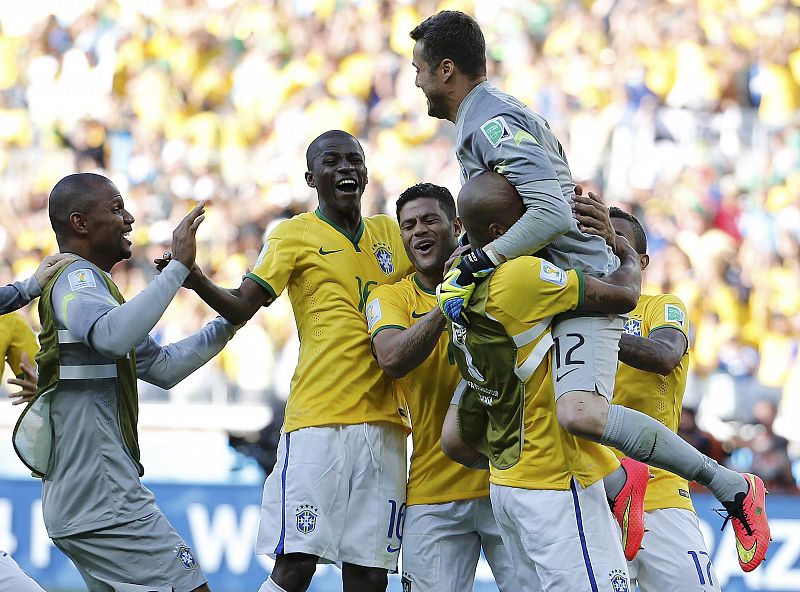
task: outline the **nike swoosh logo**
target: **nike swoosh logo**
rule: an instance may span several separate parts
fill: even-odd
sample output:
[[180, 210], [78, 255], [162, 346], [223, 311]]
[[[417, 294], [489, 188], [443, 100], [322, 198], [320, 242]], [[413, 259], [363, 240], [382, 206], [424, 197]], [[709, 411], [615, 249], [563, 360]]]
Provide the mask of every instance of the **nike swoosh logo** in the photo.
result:
[[753, 544], [750, 549], [745, 548], [737, 538], [736, 542], [736, 546], [739, 557], [743, 564], [747, 564], [751, 562], [756, 554], [757, 546], [757, 539]]
[[415, 318], [421, 318], [423, 317], [431, 311], [419, 314], [415, 311], [414, 310], [411, 314], [412, 317]]
[[556, 381], [560, 381], [561, 380], [565, 377], [572, 372], [576, 371], [579, 368], [574, 368], [570, 370], [559, 376], [557, 374]]
[[627, 502], [625, 510], [623, 514], [622, 527], [622, 533], [623, 537], [622, 544], [624, 550], [627, 545], [630, 511], [632, 500], [631, 496], [628, 496]]
[[320, 247], [319, 252], [320, 255], [326, 255], [335, 253], [343, 251], [343, 249], [342, 249], [327, 251]]
[[386, 549], [388, 553], [395, 553], [400, 551], [400, 547], [394, 548], [390, 545], [389, 546], [388, 544]]

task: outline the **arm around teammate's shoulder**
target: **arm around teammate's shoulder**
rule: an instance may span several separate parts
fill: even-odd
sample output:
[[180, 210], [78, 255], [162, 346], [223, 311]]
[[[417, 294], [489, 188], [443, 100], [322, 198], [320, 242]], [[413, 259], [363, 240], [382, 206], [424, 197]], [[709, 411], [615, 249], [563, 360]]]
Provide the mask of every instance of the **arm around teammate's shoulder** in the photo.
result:
[[597, 312], [613, 313], [620, 314], [630, 312], [635, 308], [641, 293], [641, 267], [638, 255], [623, 237], [617, 237], [615, 251], [620, 259], [620, 267], [607, 277], [601, 279], [589, 276], [585, 276], [584, 295], [582, 310]]
[[653, 331], [648, 337], [626, 334], [622, 335], [620, 341], [619, 360], [627, 365], [637, 369], [666, 376], [672, 373], [680, 363], [687, 349], [687, 340], [685, 334], [680, 330], [670, 327], [662, 327]]

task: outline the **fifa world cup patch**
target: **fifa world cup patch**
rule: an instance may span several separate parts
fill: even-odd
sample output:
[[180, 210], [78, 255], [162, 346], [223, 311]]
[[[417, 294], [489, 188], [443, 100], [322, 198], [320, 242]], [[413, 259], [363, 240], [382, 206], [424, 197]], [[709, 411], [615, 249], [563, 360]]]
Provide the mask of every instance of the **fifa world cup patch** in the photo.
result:
[[629, 318], [625, 323], [624, 329], [624, 333], [631, 335], [638, 336], [642, 336], [641, 320], [632, 318]]
[[389, 245], [385, 243], [375, 243], [373, 246], [373, 252], [380, 268], [383, 273], [390, 276], [394, 271], [393, 261], [391, 249]]
[[540, 269], [540, 279], [549, 283], [551, 283], [561, 287], [565, 286], [567, 279], [567, 275], [565, 271], [554, 265], [546, 261], [542, 261]]
[[378, 297], [367, 305], [366, 312], [366, 316], [368, 324], [368, 331], [371, 333], [377, 322], [381, 320], [382, 316], [382, 312], [380, 304], [380, 300]]
[[92, 269], [79, 269], [69, 273], [68, 279], [70, 287], [73, 291], [84, 288], [92, 288], [96, 287], [96, 283]]
[[630, 592], [627, 575], [621, 570], [612, 570], [609, 575], [612, 586], [613, 592]]
[[296, 527], [299, 532], [305, 535], [309, 534], [315, 530], [318, 513], [318, 509], [312, 505], [304, 504], [297, 508], [296, 509]]
[[403, 573], [401, 582], [402, 586], [402, 592], [412, 592], [412, 581], [410, 575], [406, 573]]
[[680, 327], [685, 328], [685, 314], [683, 310], [679, 307], [673, 304], [665, 304], [665, 321], [669, 323], [677, 323]]
[[175, 546], [174, 550], [178, 559], [186, 570], [195, 570], [197, 565], [193, 554], [189, 547], [183, 544], [180, 544]]
[[479, 127], [494, 148], [498, 147], [500, 143], [513, 139], [513, 136], [508, 125], [503, 116], [498, 116], [487, 121]]

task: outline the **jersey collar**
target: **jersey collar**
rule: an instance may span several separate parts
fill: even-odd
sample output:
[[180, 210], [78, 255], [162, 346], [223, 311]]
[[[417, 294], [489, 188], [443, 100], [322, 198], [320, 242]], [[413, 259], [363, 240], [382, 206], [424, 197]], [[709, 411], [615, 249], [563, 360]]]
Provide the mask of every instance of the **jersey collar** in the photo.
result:
[[355, 236], [351, 236], [347, 231], [324, 215], [318, 207], [314, 213], [319, 219], [328, 224], [348, 239], [355, 247], [358, 252], [359, 249], [358, 244], [363, 234], [365, 227], [363, 217], [360, 219], [358, 227], [356, 231]]
[[480, 83], [473, 88], [464, 98], [459, 106], [456, 117], [456, 126], [462, 120], [467, 110], [474, 100], [476, 95], [483, 89], [490, 86], [488, 80]]
[[413, 280], [416, 286], [423, 292], [430, 295], [434, 295], [436, 294], [435, 290], [431, 290], [422, 285], [417, 276], [417, 275], [416, 271], [413, 275]]

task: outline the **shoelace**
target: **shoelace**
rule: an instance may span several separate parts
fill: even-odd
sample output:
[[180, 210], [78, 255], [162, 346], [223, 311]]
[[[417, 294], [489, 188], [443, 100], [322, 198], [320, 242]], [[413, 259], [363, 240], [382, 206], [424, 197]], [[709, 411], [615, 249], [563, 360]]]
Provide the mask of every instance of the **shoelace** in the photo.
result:
[[734, 518], [738, 519], [742, 524], [749, 536], [753, 536], [753, 531], [744, 512], [742, 503], [733, 502], [732, 509], [722, 508], [724, 509], [713, 509], [719, 516], [724, 518], [722, 526], [720, 530], [722, 531], [730, 520]]

